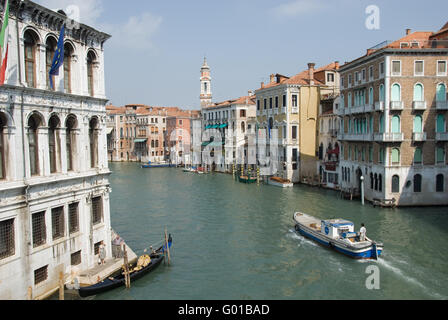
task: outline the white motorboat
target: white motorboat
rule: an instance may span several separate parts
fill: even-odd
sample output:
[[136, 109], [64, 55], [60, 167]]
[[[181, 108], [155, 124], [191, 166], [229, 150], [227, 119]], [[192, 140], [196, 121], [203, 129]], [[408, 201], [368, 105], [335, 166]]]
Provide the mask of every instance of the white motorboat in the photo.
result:
[[378, 243], [366, 237], [365, 241], [361, 241], [358, 235], [354, 230], [354, 223], [343, 219], [321, 220], [303, 213], [294, 213], [294, 220], [296, 224], [295, 230], [305, 237], [310, 239], [322, 245], [330, 248], [355, 259], [378, 259], [384, 250], [384, 246], [382, 243]]

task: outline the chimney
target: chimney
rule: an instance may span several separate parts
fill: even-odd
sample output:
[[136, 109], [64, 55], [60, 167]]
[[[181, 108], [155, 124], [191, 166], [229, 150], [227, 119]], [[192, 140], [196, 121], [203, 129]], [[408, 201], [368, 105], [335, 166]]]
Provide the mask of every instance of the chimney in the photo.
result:
[[411, 33], [411, 29], [406, 29], [406, 35], [410, 35]]
[[314, 73], [315, 63], [308, 63], [309, 78], [310, 84], [310, 85], [314, 85]]
[[335, 61], [335, 69], [338, 70], [339, 70], [340, 66], [340, 65], [339, 61]]
[[264, 88], [264, 82], [261, 82], [261, 88]]
[[367, 56], [371, 55], [374, 51], [375, 53], [375, 49], [367, 49]]
[[272, 74], [270, 76], [270, 82], [271, 84], [275, 82], [275, 76], [276, 75]]

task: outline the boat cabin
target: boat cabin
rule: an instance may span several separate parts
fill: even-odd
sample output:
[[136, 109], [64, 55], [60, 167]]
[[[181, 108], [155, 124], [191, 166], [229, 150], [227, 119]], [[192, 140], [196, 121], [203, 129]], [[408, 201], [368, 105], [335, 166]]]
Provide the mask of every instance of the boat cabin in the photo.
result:
[[356, 235], [354, 228], [354, 223], [346, 220], [335, 219], [337, 220], [323, 220], [321, 223], [321, 232], [326, 235], [334, 239], [347, 238], [355, 237]]

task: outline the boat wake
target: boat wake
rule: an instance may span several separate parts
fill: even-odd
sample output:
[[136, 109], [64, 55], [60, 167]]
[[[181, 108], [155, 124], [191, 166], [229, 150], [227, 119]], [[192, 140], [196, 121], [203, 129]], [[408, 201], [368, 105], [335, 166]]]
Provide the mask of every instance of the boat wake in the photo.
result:
[[[426, 294], [433, 297], [437, 299], [447, 299], [447, 297], [441, 295], [435, 292], [430, 291], [427, 287], [417, 280], [407, 275], [400, 269], [384, 259], [385, 258], [381, 258], [376, 261], [380, 266], [381, 266], [392, 272], [399, 277], [407, 282], [416, 286], [423, 290]], [[404, 264], [408, 264], [404, 261], [402, 261], [398, 260], [399, 263]], [[371, 262], [374, 260], [370, 261]]]
[[295, 240], [299, 240], [300, 242], [299, 247], [303, 245], [301, 244], [305, 244], [310, 245], [314, 247], [318, 247], [318, 245], [314, 242], [304, 237], [299, 234], [293, 229], [292, 228], [289, 232], [288, 237], [289, 237]]

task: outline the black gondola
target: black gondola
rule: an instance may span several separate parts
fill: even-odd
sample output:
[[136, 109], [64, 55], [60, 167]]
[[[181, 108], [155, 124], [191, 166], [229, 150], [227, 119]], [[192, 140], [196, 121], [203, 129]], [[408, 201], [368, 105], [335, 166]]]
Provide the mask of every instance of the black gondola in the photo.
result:
[[[108, 278], [101, 282], [91, 286], [79, 288], [78, 292], [80, 296], [84, 298], [102, 293], [125, 285], [125, 277], [123, 273], [116, 277], [112, 277]], [[164, 253], [166, 249], [166, 246], [162, 246], [157, 250], [155, 254], [150, 254], [151, 262], [147, 266], [137, 271], [132, 272], [130, 275], [130, 280], [131, 282], [139, 279], [156, 268], [164, 259]], [[169, 242], [170, 249], [172, 245], [172, 238]]]

